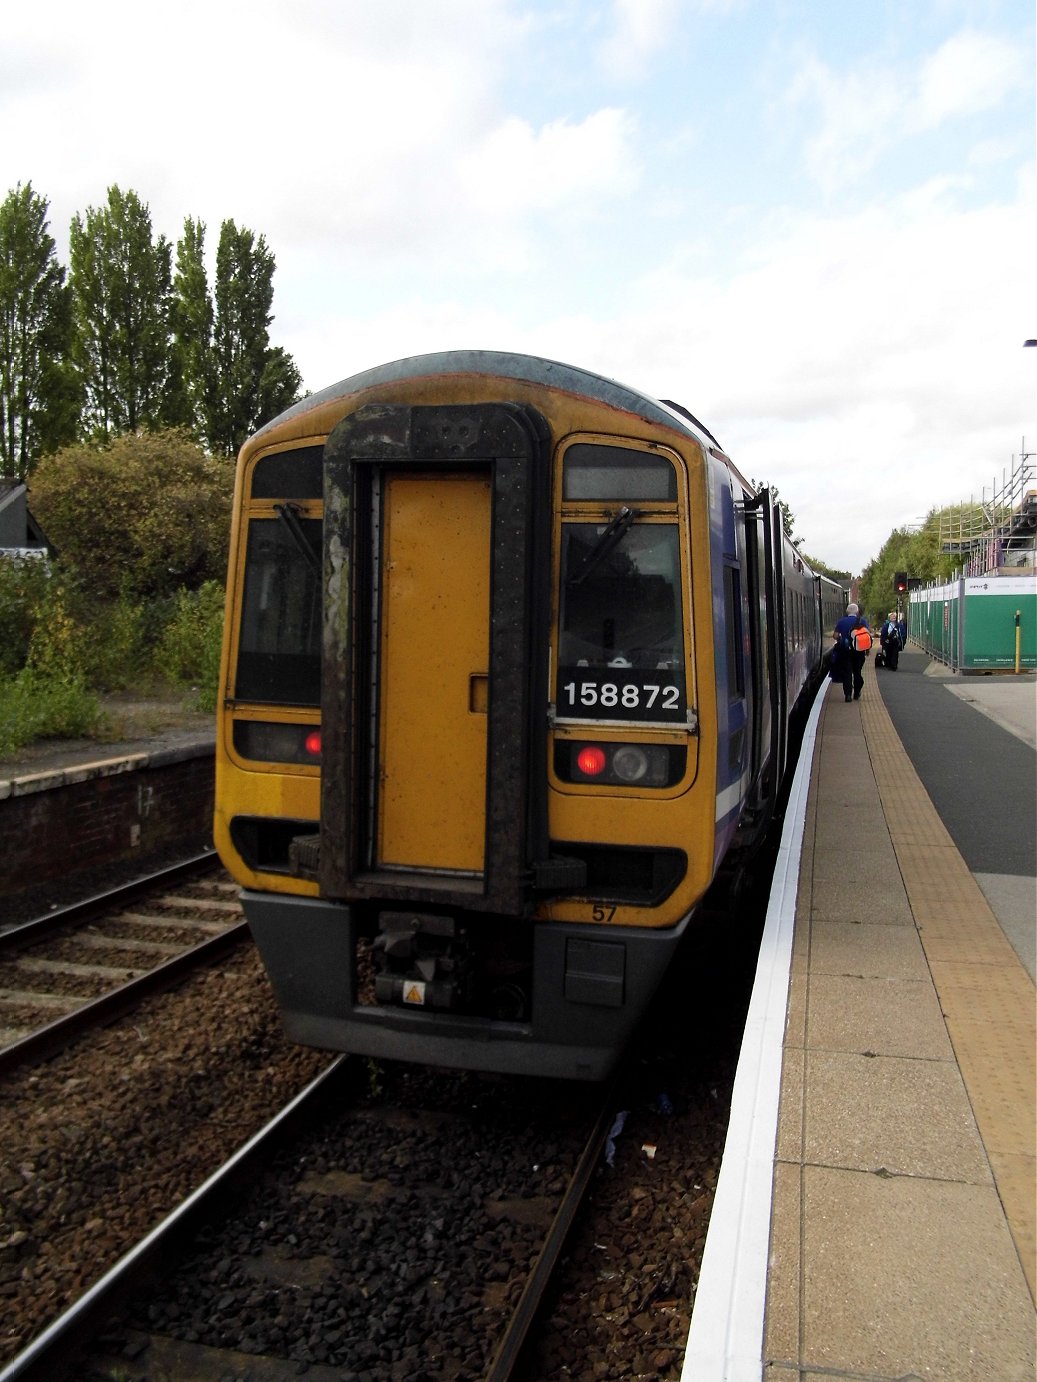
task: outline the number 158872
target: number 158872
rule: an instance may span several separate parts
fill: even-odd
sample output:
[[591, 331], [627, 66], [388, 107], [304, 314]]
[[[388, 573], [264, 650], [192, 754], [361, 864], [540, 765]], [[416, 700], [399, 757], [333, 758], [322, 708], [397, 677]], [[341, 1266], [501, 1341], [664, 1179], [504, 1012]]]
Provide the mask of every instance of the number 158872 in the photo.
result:
[[680, 707], [680, 687], [669, 685], [606, 682], [602, 683], [570, 681], [561, 687], [560, 708], [564, 710], [585, 707], [620, 708], [626, 710], [678, 711]]

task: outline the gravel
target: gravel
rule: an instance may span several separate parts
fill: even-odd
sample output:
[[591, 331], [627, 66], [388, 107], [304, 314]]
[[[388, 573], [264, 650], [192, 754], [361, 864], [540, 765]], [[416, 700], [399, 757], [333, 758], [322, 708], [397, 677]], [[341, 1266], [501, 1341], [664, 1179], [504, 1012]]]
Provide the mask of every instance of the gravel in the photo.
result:
[[176, 992], [148, 1000], [136, 1014], [90, 1036], [42, 1066], [10, 1076], [3, 1083], [4, 1118], [0, 1127], [0, 1357], [8, 1359], [72, 1302], [270, 1118], [329, 1061], [327, 1054], [287, 1045], [259, 959], [250, 946], [215, 968], [192, 977]]
[[[330, 1056], [286, 1043], [265, 975], [250, 945], [217, 968], [198, 975], [43, 1066], [4, 1081], [0, 1143], [0, 1362], [12, 1357], [327, 1065]], [[723, 1148], [731, 1083], [755, 950], [753, 935], [706, 925], [684, 963], [671, 975], [616, 1098], [616, 1112], [626, 1114], [592, 1183], [589, 1212], [573, 1232], [535, 1365], [539, 1382], [595, 1382], [634, 1377], [679, 1379], [701, 1253]], [[235, 1317], [237, 1288], [218, 1274], [212, 1284], [220, 1346], [258, 1353], [278, 1327], [252, 1305], [249, 1321]], [[406, 1173], [391, 1163], [402, 1134], [390, 1126], [357, 1155], [360, 1175], [388, 1182]], [[318, 1310], [292, 1315], [291, 1329], [305, 1329], [315, 1371], [329, 1354], [317, 1295]], [[464, 1232], [485, 1219], [489, 1203], [520, 1198], [502, 1173], [493, 1185], [482, 1181]], [[485, 1269], [471, 1308], [504, 1307], [514, 1294], [514, 1283]], [[388, 1263], [406, 1256], [403, 1230], [378, 1250]], [[516, 1254], [530, 1253], [535, 1228], [518, 1224], [513, 1233]], [[500, 1080], [495, 1086], [504, 1105], [532, 1082]], [[537, 1136], [551, 1143], [551, 1105], [545, 1097]], [[456, 1233], [463, 1214], [454, 1207], [443, 1215], [445, 1239]], [[393, 1372], [392, 1350], [378, 1355], [384, 1376], [413, 1377], [411, 1371]], [[552, 1197], [559, 1188], [553, 1176], [526, 1195]], [[457, 1157], [447, 1147], [439, 1157], [447, 1169]]]

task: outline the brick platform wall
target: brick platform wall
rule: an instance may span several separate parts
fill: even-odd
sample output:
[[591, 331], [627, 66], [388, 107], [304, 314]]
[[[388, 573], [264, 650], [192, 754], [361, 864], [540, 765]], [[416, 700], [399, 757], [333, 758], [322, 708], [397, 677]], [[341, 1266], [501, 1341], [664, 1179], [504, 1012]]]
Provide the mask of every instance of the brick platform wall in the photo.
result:
[[187, 847], [211, 842], [214, 795], [214, 755], [211, 743], [91, 764], [54, 773], [0, 783], [0, 893], [11, 893], [86, 869], [133, 861], [184, 841]]

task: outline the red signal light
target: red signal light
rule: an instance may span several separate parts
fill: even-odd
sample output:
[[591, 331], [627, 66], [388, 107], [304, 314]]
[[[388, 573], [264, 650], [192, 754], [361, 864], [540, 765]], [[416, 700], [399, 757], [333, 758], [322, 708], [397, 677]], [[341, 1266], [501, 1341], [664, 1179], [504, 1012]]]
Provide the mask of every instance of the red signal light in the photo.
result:
[[579, 752], [576, 759], [578, 770], [587, 777], [598, 777], [604, 772], [607, 760], [605, 752], [599, 746], [585, 745]]
[[314, 730], [307, 734], [304, 743], [305, 750], [307, 754], [314, 758], [319, 758], [321, 754], [321, 733], [319, 729]]

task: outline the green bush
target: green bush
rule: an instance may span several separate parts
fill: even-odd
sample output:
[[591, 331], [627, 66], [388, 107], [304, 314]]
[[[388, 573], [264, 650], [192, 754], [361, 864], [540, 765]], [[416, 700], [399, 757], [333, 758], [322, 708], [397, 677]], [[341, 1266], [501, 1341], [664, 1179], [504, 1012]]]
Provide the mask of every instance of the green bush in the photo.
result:
[[0, 677], [14, 676], [24, 666], [28, 656], [33, 632], [37, 622], [37, 612], [44, 602], [51, 576], [47, 563], [38, 559], [2, 557], [0, 561]]
[[124, 593], [139, 599], [174, 592], [180, 587], [198, 587], [207, 579], [221, 579], [225, 573], [234, 475], [233, 462], [207, 456], [185, 433], [172, 430], [119, 436], [101, 445], [77, 444], [41, 458], [32, 475], [31, 508], [66, 563], [97, 598], [112, 600]]
[[177, 593], [172, 615], [162, 634], [154, 655], [154, 668], [170, 685], [189, 686], [195, 690], [199, 707], [204, 710], [216, 710], [224, 616], [224, 590], [217, 581], [208, 581], [196, 591], [181, 590]]
[[135, 691], [146, 694], [190, 688], [198, 708], [213, 712], [217, 700], [225, 592], [217, 581], [208, 581], [199, 588], [140, 599], [124, 593], [114, 600], [98, 600], [58, 562], [50, 571], [41, 563], [0, 562], [0, 754], [12, 752], [35, 739], [93, 737], [107, 726], [96, 693]]
[[85, 601], [80, 594], [73, 607], [73, 617], [79, 631], [77, 656], [87, 682], [93, 689], [103, 692], [121, 691], [136, 688], [147, 675], [147, 664], [154, 633], [150, 629], [149, 606], [124, 595], [114, 602], [103, 604]]
[[27, 666], [14, 677], [0, 681], [0, 755], [9, 754], [37, 739], [91, 737], [102, 727], [104, 719], [96, 697], [86, 687], [79, 674], [51, 676]]

